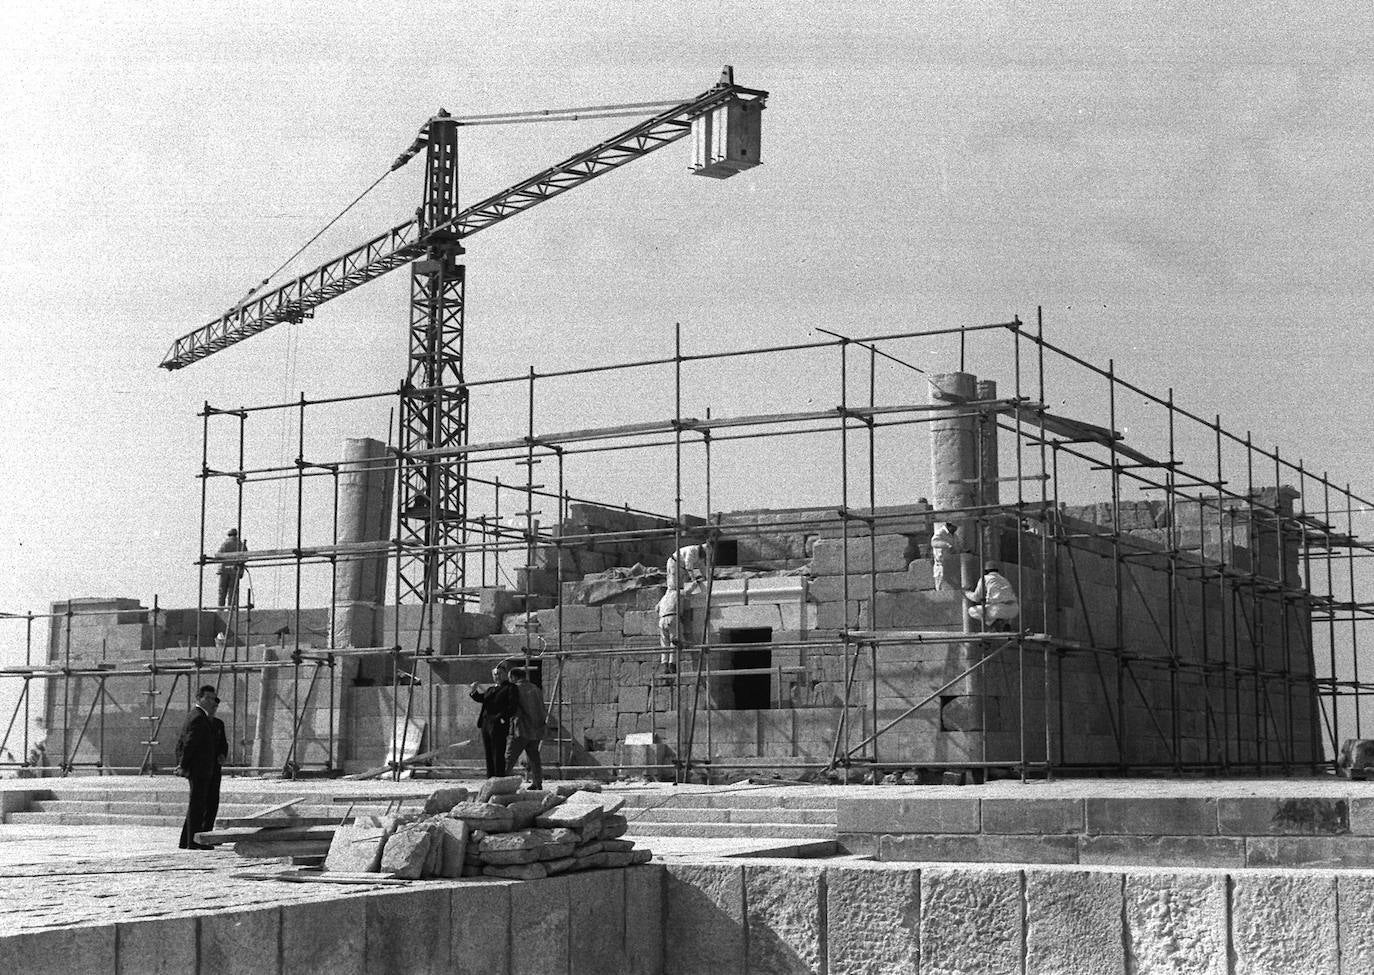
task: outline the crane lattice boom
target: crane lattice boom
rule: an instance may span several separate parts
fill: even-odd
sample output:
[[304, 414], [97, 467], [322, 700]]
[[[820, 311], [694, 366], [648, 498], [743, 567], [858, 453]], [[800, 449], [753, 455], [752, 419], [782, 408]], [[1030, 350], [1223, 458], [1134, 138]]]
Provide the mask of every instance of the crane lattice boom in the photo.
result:
[[688, 135], [692, 120], [741, 97], [762, 103], [768, 93], [723, 82], [535, 175], [460, 211], [452, 220], [425, 229], [417, 219], [403, 223], [275, 289], [246, 301], [205, 325], [175, 340], [160, 366], [168, 370], [179, 369], [282, 322], [296, 322], [313, 315], [315, 307], [423, 256], [430, 240], [439, 233], [464, 238]]

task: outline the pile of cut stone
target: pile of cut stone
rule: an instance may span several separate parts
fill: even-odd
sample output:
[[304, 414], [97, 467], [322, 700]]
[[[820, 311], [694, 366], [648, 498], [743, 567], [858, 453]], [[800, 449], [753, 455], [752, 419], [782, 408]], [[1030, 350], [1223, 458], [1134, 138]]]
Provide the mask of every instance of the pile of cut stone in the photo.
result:
[[652, 851], [635, 848], [632, 840], [622, 838], [628, 827], [627, 819], [618, 813], [625, 799], [604, 795], [598, 782], [561, 783], [554, 791], [522, 791], [520, 776], [487, 779], [474, 797], [463, 787], [441, 789], [430, 795], [420, 815], [363, 817], [337, 830], [325, 862], [325, 871], [379, 873], [398, 878], [489, 876], [513, 879], [534, 879], [582, 869], [620, 867], [649, 862]]

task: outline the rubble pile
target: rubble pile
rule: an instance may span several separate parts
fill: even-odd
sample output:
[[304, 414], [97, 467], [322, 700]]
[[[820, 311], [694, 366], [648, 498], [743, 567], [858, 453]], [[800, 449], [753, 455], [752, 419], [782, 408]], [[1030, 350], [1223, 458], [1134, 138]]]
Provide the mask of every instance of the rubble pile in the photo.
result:
[[324, 864], [327, 872], [382, 873], [398, 879], [445, 878], [484, 876], [529, 880], [585, 869], [625, 867], [650, 861], [652, 854], [624, 837], [629, 823], [619, 812], [625, 799], [602, 794], [599, 782], [562, 783], [553, 791], [522, 790], [520, 776], [487, 779], [475, 795], [465, 788], [444, 788], [431, 795], [420, 814], [363, 817], [336, 831]]

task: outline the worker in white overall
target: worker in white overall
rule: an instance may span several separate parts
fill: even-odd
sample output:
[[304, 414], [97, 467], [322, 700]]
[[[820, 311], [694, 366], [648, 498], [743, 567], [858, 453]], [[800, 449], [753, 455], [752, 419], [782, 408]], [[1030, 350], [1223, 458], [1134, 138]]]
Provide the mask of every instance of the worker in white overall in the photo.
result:
[[974, 590], [965, 592], [965, 598], [971, 604], [967, 610], [970, 618], [981, 623], [984, 630], [999, 631], [1008, 631], [1012, 629], [1012, 622], [1019, 618], [1019, 601], [1011, 584], [1005, 576], [1001, 574], [995, 562], [986, 562], [983, 568], [983, 574]]
[[708, 547], [700, 543], [682, 547], [670, 556], [665, 564], [666, 580], [666, 592], [657, 605], [660, 646], [663, 650], [660, 660], [665, 671], [671, 673], [676, 671], [676, 642], [679, 638], [680, 596], [688, 595], [697, 590], [706, 577], [708, 558]]
[[958, 534], [957, 524], [945, 523], [937, 527], [930, 541], [934, 586], [936, 590], [945, 589], [945, 579], [951, 575], [955, 577], [948, 588], [956, 588], [961, 582], [960, 556], [963, 550], [962, 541]]

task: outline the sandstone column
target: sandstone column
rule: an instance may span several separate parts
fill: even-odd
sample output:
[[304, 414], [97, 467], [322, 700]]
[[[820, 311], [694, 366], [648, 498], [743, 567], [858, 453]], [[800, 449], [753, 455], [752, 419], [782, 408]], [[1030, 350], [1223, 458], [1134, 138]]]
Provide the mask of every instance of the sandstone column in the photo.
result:
[[[394, 467], [383, 442], [369, 438], [351, 438], [345, 441], [343, 465], [339, 475], [339, 513], [338, 540], [340, 544], [385, 542], [390, 536]], [[341, 556], [338, 562], [334, 595], [335, 643], [341, 646], [379, 646], [380, 607], [385, 601], [389, 554], [383, 550], [356, 558]]]
[[[976, 379], [972, 374], [958, 372], [930, 376], [928, 395], [931, 405], [950, 405], [951, 413], [936, 412], [930, 424], [931, 452], [931, 503], [936, 511], [971, 508], [978, 503], [979, 487], [978, 467], [980, 448], [977, 416], [952, 414], [968, 413], [961, 404], [976, 397]], [[966, 514], [937, 515], [939, 519], [956, 523], [965, 550], [976, 548], [978, 541], [973, 532], [975, 522]], [[971, 621], [964, 617], [965, 630]], [[960, 563], [972, 561], [965, 556]]]
[[[990, 411], [978, 422], [979, 436], [979, 495], [977, 503], [986, 506], [1000, 504], [998, 453], [998, 422], [1001, 415]], [[988, 559], [998, 559], [1000, 554], [998, 545], [999, 527], [1002, 523], [992, 518], [986, 518], [982, 523], [982, 550]], [[998, 398], [996, 381], [978, 380], [976, 384], [976, 397], [980, 400], [992, 400]], [[981, 572], [981, 566], [974, 571]]]

